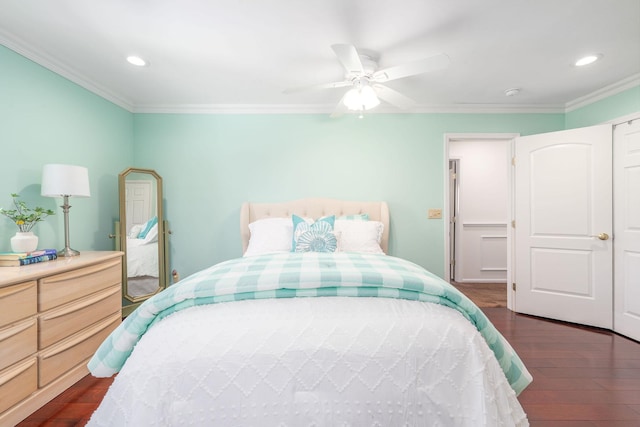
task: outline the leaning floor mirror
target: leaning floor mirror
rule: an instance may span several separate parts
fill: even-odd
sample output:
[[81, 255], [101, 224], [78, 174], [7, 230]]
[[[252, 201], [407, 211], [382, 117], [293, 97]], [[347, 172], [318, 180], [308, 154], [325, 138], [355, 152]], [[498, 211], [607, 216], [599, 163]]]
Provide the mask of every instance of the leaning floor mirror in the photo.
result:
[[119, 209], [120, 219], [116, 224], [116, 249], [124, 252], [123, 269], [123, 304], [122, 315], [126, 316], [135, 310], [142, 302], [166, 288], [168, 277], [168, 237], [167, 223], [163, 216], [163, 203], [162, 178], [153, 169], [129, 168], [119, 174]]

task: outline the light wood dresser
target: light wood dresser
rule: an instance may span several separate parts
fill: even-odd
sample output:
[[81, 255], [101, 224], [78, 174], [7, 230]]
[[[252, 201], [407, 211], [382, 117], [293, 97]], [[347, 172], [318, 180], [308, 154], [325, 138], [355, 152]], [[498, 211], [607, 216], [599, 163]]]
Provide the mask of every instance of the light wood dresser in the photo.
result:
[[121, 323], [121, 308], [122, 252], [112, 251], [85, 251], [78, 256], [19, 267], [0, 267], [0, 426], [12, 426], [25, 418], [87, 374], [86, 364], [102, 341]]

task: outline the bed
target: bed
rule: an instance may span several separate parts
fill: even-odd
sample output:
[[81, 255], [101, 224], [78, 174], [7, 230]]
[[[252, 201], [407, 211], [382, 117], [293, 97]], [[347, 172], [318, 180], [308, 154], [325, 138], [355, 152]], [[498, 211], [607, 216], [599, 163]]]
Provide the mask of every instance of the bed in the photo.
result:
[[126, 253], [127, 261], [126, 265], [128, 289], [131, 296], [141, 296], [156, 292], [159, 286], [158, 239], [158, 225], [156, 221], [142, 237], [140, 237], [140, 231], [144, 228], [145, 224], [134, 227], [127, 237], [127, 242]]
[[[384, 202], [348, 202], [329, 199], [306, 199], [288, 203], [270, 204], [246, 203], [241, 210], [241, 230], [244, 256], [218, 264], [191, 275], [145, 302], [107, 338], [87, 365], [94, 376], [118, 375], [88, 425], [347, 426], [525, 426], [529, 424], [516, 396], [533, 380], [517, 355], [479, 309], [455, 288], [416, 264], [386, 254], [389, 236], [389, 213]], [[316, 251], [329, 248], [335, 252]]]

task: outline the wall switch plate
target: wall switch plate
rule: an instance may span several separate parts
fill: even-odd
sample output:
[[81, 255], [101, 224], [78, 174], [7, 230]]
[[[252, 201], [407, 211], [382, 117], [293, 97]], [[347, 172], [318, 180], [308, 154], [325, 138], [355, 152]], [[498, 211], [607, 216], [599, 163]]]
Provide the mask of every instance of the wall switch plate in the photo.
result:
[[428, 218], [431, 219], [441, 219], [442, 217], [442, 210], [440, 209], [429, 209], [428, 212]]

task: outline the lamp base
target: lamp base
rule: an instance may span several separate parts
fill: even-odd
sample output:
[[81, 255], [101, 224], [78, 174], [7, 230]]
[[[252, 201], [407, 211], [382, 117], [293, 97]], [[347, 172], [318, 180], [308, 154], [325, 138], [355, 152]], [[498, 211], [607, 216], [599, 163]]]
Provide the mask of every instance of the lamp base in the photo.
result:
[[80, 252], [75, 250], [68, 247], [65, 247], [65, 248], [58, 251], [57, 253], [58, 257], [68, 257], [79, 256]]

